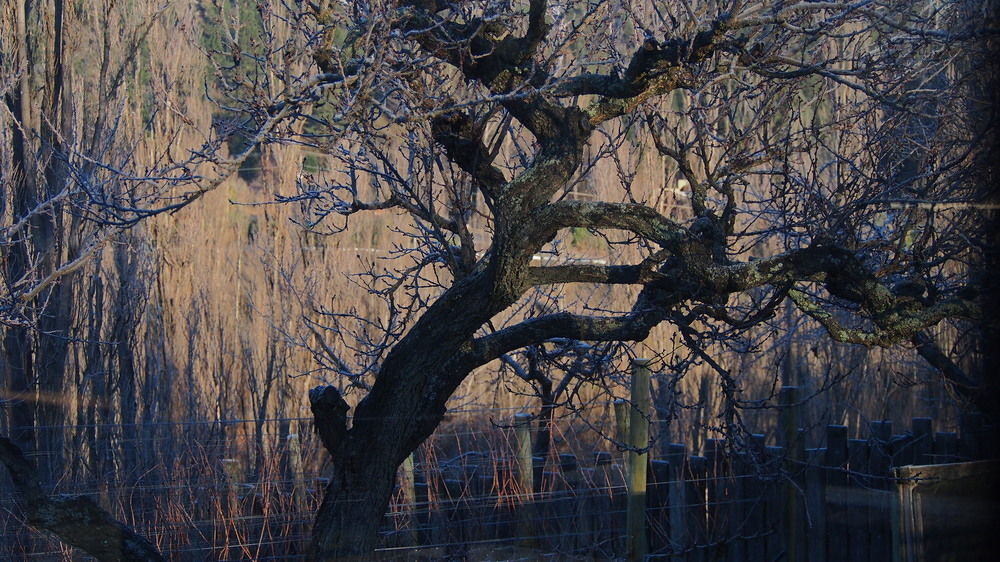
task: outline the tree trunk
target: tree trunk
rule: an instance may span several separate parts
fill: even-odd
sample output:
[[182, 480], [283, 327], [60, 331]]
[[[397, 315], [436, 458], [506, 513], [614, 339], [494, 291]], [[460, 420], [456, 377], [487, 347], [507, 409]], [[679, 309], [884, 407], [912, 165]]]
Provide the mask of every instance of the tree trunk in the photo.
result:
[[344, 463], [337, 466], [315, 520], [311, 557], [313, 561], [366, 559], [377, 546], [378, 529], [386, 513], [393, 489], [397, 463], [381, 455], [365, 458], [356, 458], [358, 462]]
[[[497, 279], [498, 263], [516, 261], [511, 254], [501, 257], [497, 253], [492, 262], [452, 286], [430, 307], [386, 357], [372, 390], [356, 407], [351, 428], [343, 433], [333, 431], [333, 438], [323, 440], [333, 457], [334, 472], [315, 521], [310, 556], [312, 560], [341, 560], [368, 556], [377, 545], [377, 530], [388, 508], [398, 466], [434, 431], [444, 417], [447, 400], [461, 382], [477, 365], [466, 363], [460, 352], [483, 323], [516, 300], [523, 290], [512, 278]], [[525, 264], [528, 258], [519, 256]], [[322, 437], [325, 429], [319, 428]]]
[[[356, 407], [353, 425], [342, 437], [335, 435], [324, 443], [331, 449], [334, 462], [334, 471], [315, 520], [309, 558], [314, 561], [364, 559], [377, 547], [379, 525], [383, 521], [395, 485], [397, 468], [439, 424], [445, 413], [445, 403], [459, 383], [472, 370], [447, 359], [456, 354], [459, 346], [444, 344], [436, 347], [424, 347], [420, 360], [413, 356], [407, 361], [400, 359], [400, 348], [409, 349], [402, 343], [389, 355], [371, 393]], [[422, 336], [405, 339], [422, 340], [425, 346], [430, 342]]]

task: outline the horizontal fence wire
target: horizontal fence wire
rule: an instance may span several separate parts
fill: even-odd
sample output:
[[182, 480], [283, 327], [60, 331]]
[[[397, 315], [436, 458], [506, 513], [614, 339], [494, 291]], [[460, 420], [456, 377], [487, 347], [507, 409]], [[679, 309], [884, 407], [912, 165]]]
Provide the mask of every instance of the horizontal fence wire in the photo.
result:
[[[52, 486], [55, 493], [88, 495], [150, 539], [172, 560], [238, 559], [293, 560], [304, 557], [315, 513], [327, 482], [328, 461], [308, 417], [259, 420], [208, 420], [138, 424], [127, 431], [114, 424], [33, 428], [63, 437], [61, 448], [28, 451], [33, 462], [60, 461]], [[530, 559], [543, 555], [601, 558], [622, 557], [626, 552], [629, 454], [620, 449], [613, 418], [576, 424], [571, 418], [554, 421], [546, 457], [527, 461], [518, 455], [518, 435], [511, 420], [522, 408], [460, 410], [414, 453], [412, 475], [401, 477], [379, 531], [381, 556], [446, 556], [450, 551], [475, 560], [476, 552], [510, 548], [504, 557]], [[797, 532], [788, 522], [790, 505], [818, 529], [800, 531], [803, 536], [830, 531], [824, 553], [834, 552], [832, 541], [854, 534], [874, 542], [888, 532], [889, 495], [898, 481], [890, 471], [896, 456], [926, 462], [968, 460], [967, 451], [977, 449], [970, 436], [986, 434], [982, 427], [955, 432], [928, 432], [929, 421], [912, 431], [893, 436], [886, 426], [874, 426], [883, 436], [863, 435], [848, 440], [844, 429], [830, 429], [822, 447], [778, 447], [758, 438], [758, 450], [725, 450], [718, 439], [704, 439], [705, 451], [674, 444], [666, 455], [651, 455], [643, 507], [650, 552], [665, 556], [692, 553], [727, 561], [751, 552], [771, 560], [780, 557]], [[87, 560], [50, 536], [27, 529], [5, 474], [0, 476], [0, 560]], [[532, 489], [525, 489], [523, 466], [532, 466]]]

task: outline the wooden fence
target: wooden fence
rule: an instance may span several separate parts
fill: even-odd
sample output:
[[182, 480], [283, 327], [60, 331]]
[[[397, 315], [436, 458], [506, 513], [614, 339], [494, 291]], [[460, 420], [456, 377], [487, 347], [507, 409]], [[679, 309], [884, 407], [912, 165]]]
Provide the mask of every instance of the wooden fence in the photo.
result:
[[986, 560], [994, 556], [998, 545], [997, 531], [1000, 527], [1000, 512], [997, 508], [997, 502], [1000, 497], [1000, 460], [938, 465], [908, 466], [898, 468], [899, 485], [898, 540], [894, 544], [894, 560], [901, 562], [924, 562], [954, 560]]
[[[473, 419], [509, 419], [509, 427], [459, 421], [442, 429], [401, 467], [398, 492], [385, 519], [381, 556], [389, 559], [478, 560], [592, 559], [655, 559], [689, 562], [728, 561], [787, 561], [930, 562], [955, 549], [945, 541], [926, 549], [922, 544], [942, 537], [974, 536], [980, 545], [994, 534], [971, 523], [939, 524], [960, 521], [953, 513], [989, 513], [994, 507], [979, 490], [991, 465], [954, 465], [995, 456], [989, 430], [978, 415], [963, 415], [956, 432], [936, 432], [933, 420], [918, 417], [900, 429], [888, 421], [870, 422], [863, 435], [852, 436], [844, 425], [805, 430], [798, 389], [786, 387], [778, 395], [778, 427], [768, 435], [752, 434], [741, 444], [709, 438], [698, 451], [678, 442], [649, 449], [648, 427], [651, 419], [645, 364], [635, 364], [635, 391], [630, 400], [614, 403], [616, 419], [599, 421], [600, 431], [625, 447], [618, 451], [593, 433], [595, 421], [569, 420], [550, 429], [562, 439], [546, 459], [533, 457], [534, 418], [498, 410], [476, 411]], [[325, 480], [325, 456], [308, 419], [161, 424], [142, 429], [152, 437], [124, 444], [165, 455], [111, 480], [104, 469], [57, 482], [56, 493], [88, 493], [154, 541], [171, 560], [301, 560]], [[73, 560], [55, 540], [25, 528], [4, 476], [0, 474], [0, 559]], [[249, 427], [264, 427], [266, 448], [244, 438]], [[40, 460], [62, 451], [39, 451], [33, 457]], [[92, 458], [116, 458], [99, 449]], [[52, 428], [73, 433], [94, 428]], [[955, 497], [976, 499], [968, 508]], [[96, 428], [114, 437], [116, 427]]]
[[506, 464], [469, 454], [470, 461], [450, 470], [404, 470], [401, 479], [409, 489], [403, 495], [416, 501], [399, 505], [386, 522], [384, 555], [405, 558], [419, 552], [435, 558], [476, 559], [505, 547], [508, 556], [530, 559], [533, 553], [559, 554], [575, 558], [661, 559], [688, 562], [727, 561], [760, 561], [879, 562], [904, 559], [901, 513], [906, 513], [906, 495], [900, 495], [900, 485], [911, 486], [921, 478], [912, 471], [894, 475], [894, 467], [956, 463], [995, 456], [981, 416], [963, 415], [959, 432], [935, 432], [931, 418], [914, 418], [906, 431], [896, 431], [890, 421], [870, 422], [865, 438], [849, 438], [847, 426], [828, 425], [819, 447], [810, 447], [796, 414], [798, 388], [784, 387], [779, 393], [779, 427], [772, 446], [758, 433], [737, 450], [720, 439], [708, 439], [703, 454], [693, 456], [684, 444], [670, 444], [668, 455], [649, 458], [647, 428], [649, 423], [648, 380], [644, 363], [636, 364], [635, 378], [640, 388], [631, 401], [616, 404], [618, 440], [628, 445], [621, 454], [599, 452], [587, 459], [566, 453], [552, 459], [531, 458], [530, 416], [517, 416], [513, 424], [517, 438], [512, 462]]

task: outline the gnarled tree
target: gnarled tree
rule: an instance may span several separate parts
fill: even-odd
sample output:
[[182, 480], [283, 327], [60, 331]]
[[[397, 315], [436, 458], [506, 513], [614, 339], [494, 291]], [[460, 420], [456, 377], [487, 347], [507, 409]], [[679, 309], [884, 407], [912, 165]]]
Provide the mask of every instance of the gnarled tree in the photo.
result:
[[[557, 341], [643, 341], [659, 323], [673, 323], [697, 351], [699, 331], [710, 325], [740, 332], [767, 323], [786, 301], [822, 326], [834, 340], [872, 346], [912, 345], [963, 393], [984, 407], [983, 381], [966, 372], [934, 342], [932, 328], [947, 320], [979, 321], [982, 296], [971, 278], [987, 243], [982, 217], [994, 194], [982, 187], [983, 144], [990, 126], [978, 49], [989, 32], [975, 3], [878, 1], [843, 2], [545, 2], [410, 0], [354, 3], [320, 0], [301, 11], [262, 10], [266, 40], [260, 53], [227, 52], [225, 106], [238, 112], [233, 126], [254, 143], [288, 142], [323, 150], [345, 166], [340, 181], [321, 182], [303, 173], [298, 194], [280, 201], [301, 206], [303, 222], [315, 230], [342, 230], [353, 214], [394, 208], [413, 217], [412, 245], [398, 250], [398, 270], [369, 271], [370, 289], [387, 297], [389, 317], [352, 331], [337, 313], [311, 325], [316, 339], [356, 336], [353, 342], [318, 346], [328, 369], [346, 376], [365, 393], [354, 409], [330, 386], [311, 393], [316, 424], [333, 461], [333, 473], [315, 523], [311, 550], [313, 559], [337, 559], [373, 551], [399, 464], [442, 422], [450, 396], [473, 370], [521, 348]], [[173, 181], [196, 186], [184, 196], [148, 210], [105, 199], [103, 207], [123, 221], [184, 207], [234, 171], [249, 151], [225, 157], [217, 138], [175, 170]], [[618, 143], [647, 142], [677, 170], [685, 216], [666, 216], [654, 202], [660, 195], [631, 190], [634, 169], [617, 158]], [[510, 314], [533, 288], [580, 283], [616, 286], [631, 303], [621, 312], [552, 307], [534, 315]], [[583, 263], [540, 265], [532, 258], [552, 248], [569, 228], [601, 233], [623, 244], [622, 264]], [[620, 176], [614, 200], [566, 197], [597, 159], [616, 160]], [[295, 31], [279, 43], [269, 33], [277, 23]]]
[[[374, 549], [376, 526], [387, 506], [397, 465], [439, 425], [455, 387], [476, 368], [517, 349], [559, 338], [587, 341], [642, 341], [657, 323], [672, 322], [689, 332], [702, 323], [722, 323], [743, 329], [765, 321], [785, 298], [824, 327], [835, 340], [873, 346], [913, 345], [969, 396], [980, 382], [964, 376], [925, 331], [948, 318], [976, 319], [979, 306], [965, 276], [978, 256], [972, 219], [984, 195], [972, 174], [978, 154], [977, 109], [960, 101], [975, 95], [975, 59], [966, 50], [977, 31], [964, 27], [971, 6], [958, 3], [793, 3], [775, 6], [741, 2], [669, 5], [651, 9], [620, 3], [561, 4], [534, 0], [521, 5], [504, 3], [403, 2], [385, 7], [362, 2], [348, 15], [331, 2], [315, 6], [318, 42], [311, 51], [321, 74], [316, 87], [340, 87], [336, 117], [311, 130], [339, 134], [354, 179], [368, 174], [375, 187], [366, 200], [357, 184], [304, 185], [300, 198], [314, 223], [373, 209], [396, 207], [411, 213], [426, 243], [415, 268], [384, 281], [386, 292], [409, 286], [421, 310], [382, 343], [373, 382], [347, 425], [322, 427], [335, 469], [315, 524], [313, 554], [322, 559]], [[650, 136], [659, 151], [673, 160], [690, 189], [690, 219], [672, 220], [626, 189], [618, 201], [573, 200], [563, 196], [587, 162], [587, 147], [618, 128]], [[535, 286], [573, 283], [637, 286], [630, 309], [616, 315], [557, 309], [494, 329], [491, 324]], [[644, 249], [632, 264], [536, 266], [531, 259], [570, 228], [623, 232]], [[531, 156], [501, 165], [497, 139], [508, 132], [528, 144]], [[426, 301], [420, 266], [446, 266], [450, 281]], [[478, 194], [483, 204], [434, 176], [436, 165], [464, 171], [464, 189]], [[680, 112], [664, 111], [658, 97], [683, 90], [690, 106]], [[399, 159], [380, 141], [383, 136], [404, 135], [407, 158]], [[471, 220], [485, 221], [488, 241], [476, 240]], [[310, 103], [330, 103], [324, 93], [314, 90]], [[323, 423], [346, 424], [342, 415], [323, 418]], [[750, 247], [762, 250], [755, 260], [747, 257]]]

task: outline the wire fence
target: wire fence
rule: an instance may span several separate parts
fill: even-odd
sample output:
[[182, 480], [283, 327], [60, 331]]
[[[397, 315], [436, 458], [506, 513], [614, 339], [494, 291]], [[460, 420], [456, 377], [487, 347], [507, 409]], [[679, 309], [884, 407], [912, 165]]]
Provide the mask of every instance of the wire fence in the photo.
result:
[[[846, 426], [829, 426], [821, 442], [807, 443], [804, 431], [755, 435], [740, 449], [720, 439], [705, 439], [701, 451], [679, 444], [661, 444], [648, 461], [644, 532], [651, 556], [685, 561], [802, 559], [872, 561], [888, 559], [892, 542], [893, 466], [961, 461], [990, 457], [982, 418], [965, 416], [958, 432], [935, 432], [930, 418], [913, 419], [905, 431], [894, 433], [891, 422], [871, 422], [867, 434], [849, 438]], [[149, 424], [130, 428], [134, 435], [124, 439], [121, 426], [35, 427], [37, 432], [58, 432], [62, 449], [37, 451], [30, 458], [53, 473], [53, 492], [89, 495], [152, 541], [171, 560], [293, 560], [304, 556], [313, 517], [327, 482], [328, 460], [307, 418], [207, 421]], [[612, 417], [582, 422], [570, 418], [555, 421], [548, 432], [527, 432], [529, 440], [546, 433], [550, 440], [545, 455], [524, 462], [517, 423], [494, 422], [511, 419], [512, 411], [478, 410], [456, 414], [415, 452], [411, 472], [401, 471], [399, 485], [381, 527], [380, 557], [390, 559], [536, 559], [544, 555], [571, 558], [609, 559], [628, 555], [629, 464], [615, 437], [619, 429]], [[0, 478], [0, 560], [79, 560], [87, 557], [26, 526], [5, 475]]]

